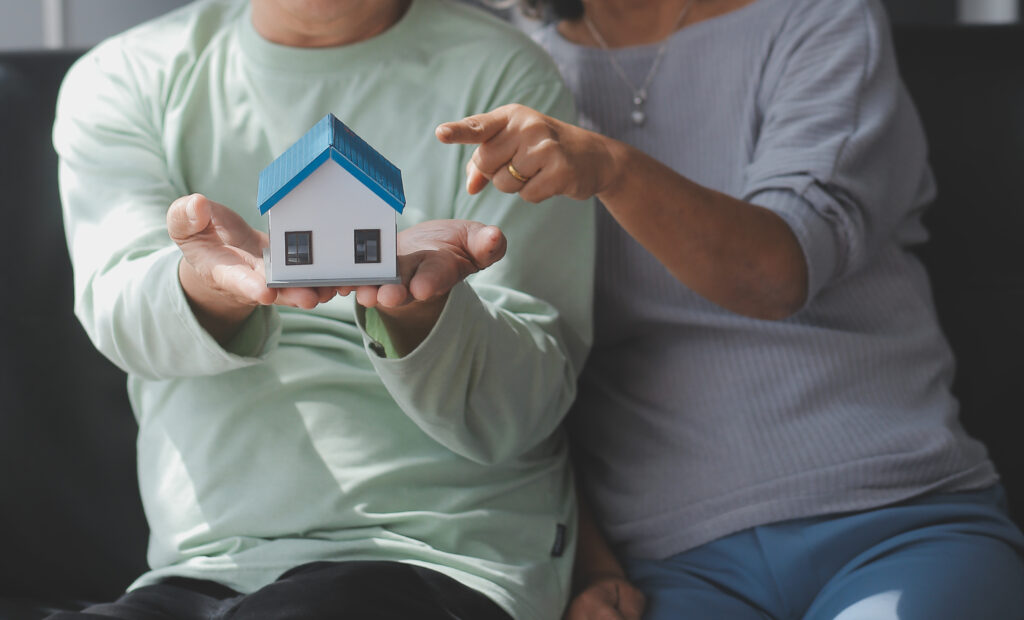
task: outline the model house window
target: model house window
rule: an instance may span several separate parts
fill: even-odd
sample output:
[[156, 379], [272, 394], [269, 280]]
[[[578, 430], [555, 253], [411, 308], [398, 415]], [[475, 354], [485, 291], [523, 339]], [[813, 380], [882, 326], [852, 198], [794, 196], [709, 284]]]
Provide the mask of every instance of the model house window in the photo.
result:
[[313, 263], [312, 258], [312, 231], [297, 231], [295, 232], [285, 232], [286, 265], [308, 265]]
[[355, 263], [381, 263], [380, 244], [380, 229], [364, 229], [354, 231], [355, 237]]

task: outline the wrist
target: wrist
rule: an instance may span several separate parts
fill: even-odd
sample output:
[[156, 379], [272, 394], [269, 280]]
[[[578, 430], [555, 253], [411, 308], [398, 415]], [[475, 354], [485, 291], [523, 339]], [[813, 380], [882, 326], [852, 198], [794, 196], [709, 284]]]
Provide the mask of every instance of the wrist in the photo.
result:
[[628, 583], [628, 578], [623, 571], [613, 568], [606, 570], [590, 570], [574, 574], [572, 591], [574, 595], [586, 590], [602, 582], [611, 581], [624, 581]]
[[448, 297], [448, 293], [425, 301], [414, 301], [397, 307], [387, 307], [379, 305], [374, 308], [378, 314], [381, 324], [385, 329], [394, 351], [400, 356], [404, 357], [417, 348], [427, 337], [433, 329], [445, 307]]
[[602, 172], [599, 177], [599, 183], [594, 195], [603, 202], [613, 200], [615, 196], [623, 192], [628, 176], [625, 171], [630, 169], [630, 161], [633, 156], [635, 149], [624, 143], [598, 134], [603, 143], [602, 145], [604, 164], [601, 168]]
[[601, 580], [615, 578], [626, 579], [626, 573], [620, 562], [610, 551], [597, 553], [593, 548], [590, 553], [577, 554], [576, 563], [573, 573], [573, 579], [581, 588]]
[[189, 262], [183, 258], [179, 262], [178, 274], [179, 284], [192, 311], [198, 322], [214, 339], [223, 344], [229, 340], [255, 309], [255, 305], [244, 303], [234, 299], [220, 291], [209, 286]]

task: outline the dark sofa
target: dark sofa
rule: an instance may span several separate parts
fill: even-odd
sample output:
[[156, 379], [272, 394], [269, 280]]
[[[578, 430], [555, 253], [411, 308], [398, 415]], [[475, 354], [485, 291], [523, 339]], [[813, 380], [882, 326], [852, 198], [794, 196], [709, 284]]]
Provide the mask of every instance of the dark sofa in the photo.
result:
[[[135, 482], [134, 423], [125, 395], [124, 376], [93, 349], [72, 313], [71, 273], [64, 242], [50, 133], [57, 86], [76, 53], [0, 53], [0, 201], [5, 221], [0, 253], [0, 386], [0, 620], [42, 617], [47, 609], [71, 608], [85, 601], [113, 599], [145, 566], [146, 527]], [[1019, 237], [1024, 227], [1024, 88], [1024, 29], [1017, 27], [897, 29], [896, 37], [902, 72], [919, 107], [928, 133], [941, 195], [926, 218], [933, 238], [919, 250], [930, 268], [942, 323], [959, 357], [956, 390], [963, 403], [963, 424], [987, 443], [1007, 487], [1017, 521], [1024, 524], [1024, 441], [1011, 431], [1022, 411], [1017, 382], [1024, 367], [1024, 264]]]

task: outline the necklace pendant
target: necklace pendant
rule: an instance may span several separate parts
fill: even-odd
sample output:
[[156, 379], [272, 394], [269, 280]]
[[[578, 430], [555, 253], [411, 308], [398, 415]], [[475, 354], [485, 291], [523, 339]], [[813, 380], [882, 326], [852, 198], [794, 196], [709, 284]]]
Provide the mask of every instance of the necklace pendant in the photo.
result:
[[646, 120], [646, 115], [643, 109], [647, 96], [645, 88], [635, 93], [632, 101], [633, 103], [633, 109], [631, 113], [631, 120], [635, 126], [642, 126]]

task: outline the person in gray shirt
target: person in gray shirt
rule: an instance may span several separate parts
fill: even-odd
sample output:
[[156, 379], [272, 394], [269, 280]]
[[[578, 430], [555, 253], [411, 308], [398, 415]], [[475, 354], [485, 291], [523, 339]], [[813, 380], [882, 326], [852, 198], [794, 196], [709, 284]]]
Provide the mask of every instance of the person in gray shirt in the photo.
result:
[[951, 349], [939, 329], [926, 272], [908, 248], [926, 238], [920, 215], [935, 193], [920, 121], [898, 74], [885, 13], [877, 0], [560, 0], [549, 3], [557, 19], [534, 34], [556, 61], [580, 108], [579, 128], [513, 104], [437, 128], [442, 142], [479, 144], [467, 174], [471, 194], [490, 184], [534, 202], [559, 194], [601, 201], [595, 297], [595, 345], [584, 371], [570, 425], [583, 491], [616, 559], [584, 522], [578, 559], [579, 593], [569, 611], [570, 618], [639, 617], [646, 598], [647, 618], [963, 619], [1024, 617], [1024, 536], [1008, 517], [998, 475], [983, 445], [966, 434], [958, 421]]

